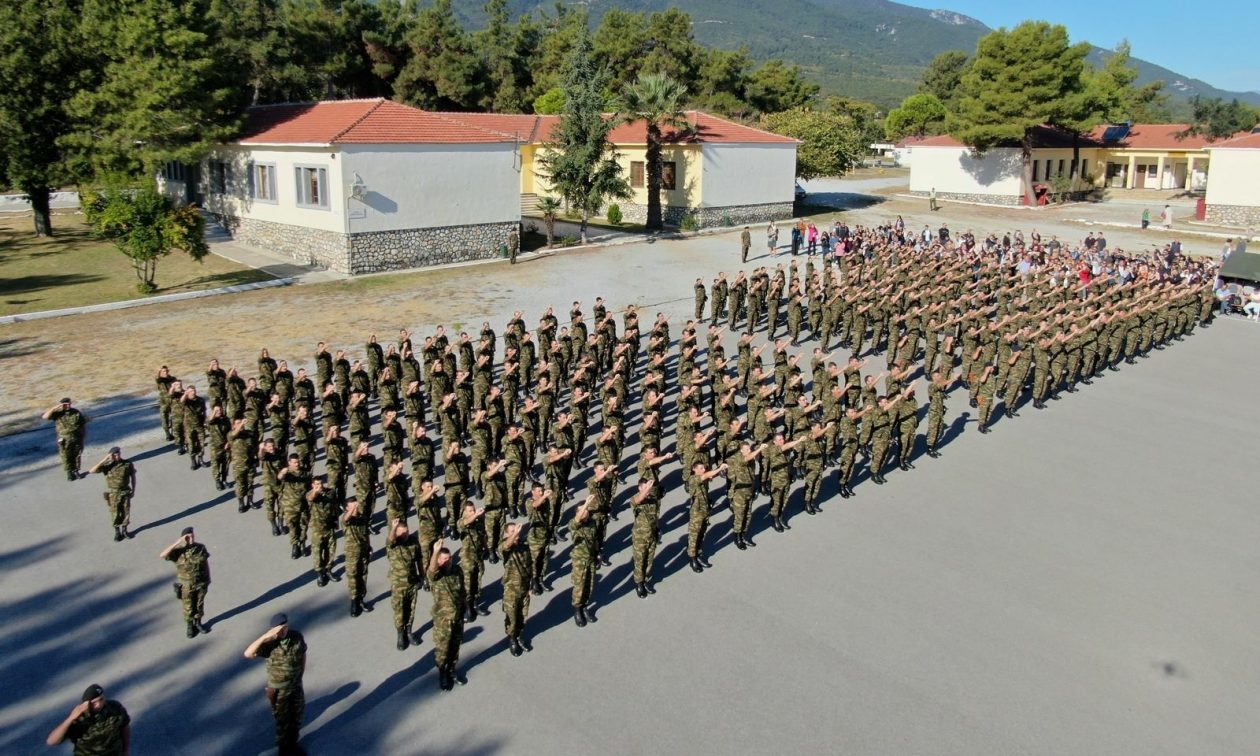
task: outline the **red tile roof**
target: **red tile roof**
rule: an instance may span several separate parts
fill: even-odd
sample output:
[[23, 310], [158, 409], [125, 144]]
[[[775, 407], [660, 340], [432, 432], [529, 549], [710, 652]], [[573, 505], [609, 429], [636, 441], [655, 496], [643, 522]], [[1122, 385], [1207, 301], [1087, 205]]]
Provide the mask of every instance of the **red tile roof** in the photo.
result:
[[920, 139], [911, 144], [915, 147], [962, 147], [966, 145], [949, 135], [940, 135]]
[[[685, 129], [666, 129], [664, 133], [665, 141], [675, 143], [797, 143], [797, 140], [760, 129], [743, 125], [700, 111], [692, 110], [685, 113], [689, 126]], [[446, 117], [484, 128], [517, 135], [524, 141], [538, 143], [549, 141], [561, 118], [556, 115], [521, 115], [482, 113], [441, 113]], [[612, 143], [633, 145], [646, 143], [646, 130], [643, 121], [617, 125], [608, 136]]]
[[[1034, 128], [1032, 136], [1032, 148], [1070, 148], [1074, 146], [1084, 148], [1102, 146], [1092, 135], [1075, 135], [1071, 132], [1053, 127], [1041, 126]], [[913, 143], [913, 147], [964, 147], [964, 143], [949, 135], [932, 136]], [[998, 147], [1019, 147], [1017, 140], [994, 145]]]
[[261, 106], [249, 108], [244, 136], [239, 141], [245, 144], [337, 144], [490, 143], [515, 141], [510, 134], [466, 123], [447, 114], [431, 113], [380, 98], [366, 100], [331, 101]]
[[[1125, 137], [1117, 141], [1105, 142], [1106, 146], [1117, 148], [1169, 150], [1196, 150], [1206, 148], [1210, 143], [1205, 137], [1192, 135], [1179, 139], [1176, 135], [1188, 129], [1188, 124], [1133, 124]], [[1103, 135], [1110, 126], [1105, 124], [1097, 127], [1090, 134], [1092, 138], [1102, 141]]]
[[1260, 149], [1260, 132], [1251, 132], [1225, 140], [1216, 142], [1209, 145], [1209, 149], [1214, 148], [1243, 149]]

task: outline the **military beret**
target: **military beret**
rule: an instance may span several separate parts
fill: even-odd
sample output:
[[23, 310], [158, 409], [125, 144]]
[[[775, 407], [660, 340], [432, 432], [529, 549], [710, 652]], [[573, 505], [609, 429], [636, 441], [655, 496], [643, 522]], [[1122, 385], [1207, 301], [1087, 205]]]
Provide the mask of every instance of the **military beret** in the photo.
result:
[[60, 401], [60, 403], [65, 404], [70, 404], [71, 402], [71, 398], [67, 397], [63, 397]]
[[274, 627], [287, 624], [288, 620], [287, 615], [283, 613], [276, 613], [271, 618], [269, 627]]
[[98, 684], [92, 684], [86, 688], [83, 694], [82, 699], [83, 702], [91, 701], [104, 695], [104, 689]]
[[118, 446], [113, 446], [110, 450], [111, 455], [112, 454], [121, 454], [121, 448]]
[[191, 535], [194, 533], [194, 527], [189, 526], [182, 529], [181, 534], [182, 536]]

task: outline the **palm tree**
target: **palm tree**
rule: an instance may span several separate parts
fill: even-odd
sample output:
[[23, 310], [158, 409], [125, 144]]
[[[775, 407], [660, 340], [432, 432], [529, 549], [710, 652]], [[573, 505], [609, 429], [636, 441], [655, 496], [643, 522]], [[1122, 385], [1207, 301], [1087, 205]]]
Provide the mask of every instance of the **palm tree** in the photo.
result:
[[537, 207], [542, 214], [546, 231], [547, 245], [549, 248], [553, 246], [554, 238], [555, 223], [557, 214], [561, 208], [560, 200], [554, 197], [544, 196], [539, 199]]
[[683, 110], [686, 99], [686, 87], [665, 74], [647, 74], [641, 76], [625, 90], [623, 94], [618, 119], [626, 123], [636, 123], [642, 121], [646, 123], [646, 164], [648, 197], [646, 228], [650, 230], [659, 230], [662, 226], [661, 190], [662, 178], [662, 151], [663, 129], [669, 127], [681, 129], [690, 128]]

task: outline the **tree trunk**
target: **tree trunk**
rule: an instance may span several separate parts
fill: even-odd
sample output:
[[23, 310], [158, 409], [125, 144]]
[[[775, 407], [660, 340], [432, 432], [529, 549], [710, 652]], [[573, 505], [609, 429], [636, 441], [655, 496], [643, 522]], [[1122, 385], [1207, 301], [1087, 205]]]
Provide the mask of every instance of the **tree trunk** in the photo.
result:
[[1073, 152], [1072, 167], [1070, 171], [1070, 194], [1074, 194], [1079, 186], [1080, 174], [1081, 172], [1079, 167], [1080, 159], [1080, 134], [1077, 132], [1073, 132]]
[[659, 230], [663, 227], [661, 200], [661, 155], [662, 151], [660, 129], [654, 124], [649, 124], [647, 135], [646, 164], [647, 174], [647, 188], [648, 192], [647, 205], [646, 228], [651, 231]]
[[590, 213], [587, 210], [583, 209], [581, 217], [580, 232], [580, 236], [581, 244], [586, 245], [588, 242], [588, 221]]
[[544, 221], [547, 239], [547, 247], [549, 248], [554, 245], [554, 225], [555, 221], [554, 214], [549, 213], [545, 216]]
[[52, 234], [50, 203], [51, 188], [47, 187], [35, 187], [25, 190], [32, 207], [34, 231], [37, 237], [46, 237]]

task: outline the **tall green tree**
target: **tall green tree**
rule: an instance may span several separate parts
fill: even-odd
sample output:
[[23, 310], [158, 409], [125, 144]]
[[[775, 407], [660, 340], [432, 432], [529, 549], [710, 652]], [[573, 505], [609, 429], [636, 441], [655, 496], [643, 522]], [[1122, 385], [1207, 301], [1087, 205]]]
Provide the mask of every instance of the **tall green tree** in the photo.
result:
[[460, 26], [453, 12], [451, 0], [435, 0], [433, 5], [422, 10], [408, 36], [411, 55], [394, 82], [395, 95], [405, 103], [428, 109], [469, 111], [479, 109], [486, 95], [486, 77], [483, 60], [477, 53], [470, 35]]
[[486, 28], [474, 34], [476, 47], [484, 52], [487, 79], [485, 107], [494, 112], [526, 112], [531, 102], [532, 77], [530, 60], [536, 53], [539, 39], [538, 28], [527, 15], [518, 23], [512, 23], [507, 0], [490, 0], [484, 7], [487, 17]]
[[1139, 87], [1135, 85], [1139, 73], [1131, 63], [1130, 44], [1122, 40], [1105, 60], [1100, 68], [1087, 70], [1084, 78], [1087, 97], [1098, 118], [1103, 122], [1116, 123], [1127, 120], [1142, 123], [1158, 122], [1166, 115], [1167, 95], [1163, 92], [1164, 82], [1155, 81]]
[[1204, 136], [1211, 140], [1223, 139], [1242, 131], [1248, 131], [1256, 127], [1260, 119], [1260, 112], [1236, 99], [1227, 102], [1220, 98], [1203, 98], [1196, 95], [1191, 101], [1193, 114], [1190, 125], [1182, 134], [1183, 136], [1196, 135]]
[[616, 123], [604, 115], [605, 92], [609, 78], [605, 70], [596, 66], [592, 58], [593, 48], [589, 36], [582, 36], [572, 54], [564, 84], [565, 100], [559, 123], [540, 156], [541, 173], [570, 205], [581, 213], [580, 235], [583, 243], [587, 241], [588, 217], [599, 212], [608, 198], [628, 199], [631, 195], [630, 187], [617, 161], [617, 152], [607, 137]]
[[688, 125], [684, 111], [687, 95], [686, 89], [676, 80], [661, 74], [644, 74], [624, 91], [618, 113], [618, 119], [628, 123], [643, 123], [645, 127], [647, 190], [647, 212], [646, 229], [659, 230], [663, 225], [661, 201], [662, 175], [662, 151], [665, 128], [686, 129]]
[[831, 113], [849, 118], [858, 135], [858, 144], [863, 147], [881, 141], [884, 137], [884, 115], [876, 104], [855, 98], [832, 96], [827, 99], [827, 111]]
[[315, 72], [308, 70], [282, 11], [283, 0], [209, 0], [208, 17], [219, 31], [219, 54], [231, 62], [240, 82], [248, 88], [250, 104], [302, 101], [317, 96], [320, 90]]
[[800, 140], [797, 152], [796, 176], [806, 180], [819, 177], [838, 177], [852, 169], [862, 153], [864, 144], [860, 133], [851, 117], [839, 113], [798, 108], [793, 110], [763, 115], [760, 125], [767, 130]]
[[746, 47], [735, 51], [715, 49], [705, 50], [702, 56], [695, 92], [696, 104], [703, 109], [738, 118], [748, 117], [755, 110], [749, 101], [747, 91], [753, 64]]
[[61, 141], [84, 156], [98, 174], [153, 175], [164, 162], [196, 163], [216, 145], [230, 140], [238, 130], [247, 95], [216, 46], [217, 31], [201, 2], [177, 4], [161, 0], [85, 0], [82, 19], [84, 38], [94, 41], [90, 50], [101, 70], [98, 86], [71, 93], [66, 109], [76, 120], [76, 128]]
[[561, 86], [565, 76], [568, 58], [580, 37], [589, 33], [589, 17], [584, 6], [572, 8], [557, 0], [551, 11], [542, 13], [540, 23], [542, 32], [537, 55], [531, 61], [535, 98], [553, 88]]
[[404, 0], [400, 2], [378, 3], [379, 21], [376, 27], [361, 30], [361, 36], [367, 57], [371, 63], [372, 74], [379, 79], [392, 97], [394, 81], [409, 59], [411, 52], [407, 41], [418, 14], [417, 0]]
[[1023, 195], [1032, 204], [1031, 156], [1035, 131], [1040, 126], [1058, 127], [1075, 132], [1087, 131], [1097, 120], [1085, 92], [1084, 78], [1090, 45], [1086, 43], [1071, 45], [1065, 27], [1038, 21], [1023, 22], [1011, 30], [999, 29], [983, 37], [978, 44], [975, 58], [961, 80], [954, 137], [980, 151], [1008, 142], [1018, 144], [1021, 150]]
[[157, 291], [156, 272], [159, 260], [177, 250], [182, 250], [199, 262], [210, 252], [204, 238], [204, 217], [192, 206], [177, 207], [156, 189], [149, 180], [139, 184], [82, 192], [82, 206], [87, 220], [94, 233], [113, 242], [130, 260], [137, 278], [137, 288], [143, 295]]
[[933, 95], [948, 108], [954, 104], [958, 96], [962, 77], [969, 65], [970, 57], [964, 50], [949, 50], [936, 55], [923, 73], [918, 92]]
[[920, 137], [944, 133], [946, 124], [947, 112], [945, 106], [932, 94], [921, 93], [912, 95], [904, 99], [899, 107], [890, 111], [885, 120], [885, 133], [887, 138], [894, 142], [905, 137], [912, 136]]
[[803, 79], [799, 65], [789, 65], [778, 59], [770, 59], [752, 73], [747, 84], [747, 98], [754, 108], [763, 113], [771, 113], [808, 106], [819, 93], [819, 86]]
[[88, 65], [79, 34], [80, 0], [47, 0], [43, 2], [22, 2], [0, 3], [0, 163], [0, 172], [31, 201], [33, 211], [35, 235], [43, 237], [52, 233], [50, 206], [50, 192], [72, 180], [72, 172], [59, 141], [73, 129], [66, 107], [67, 93], [95, 85], [95, 70]]

